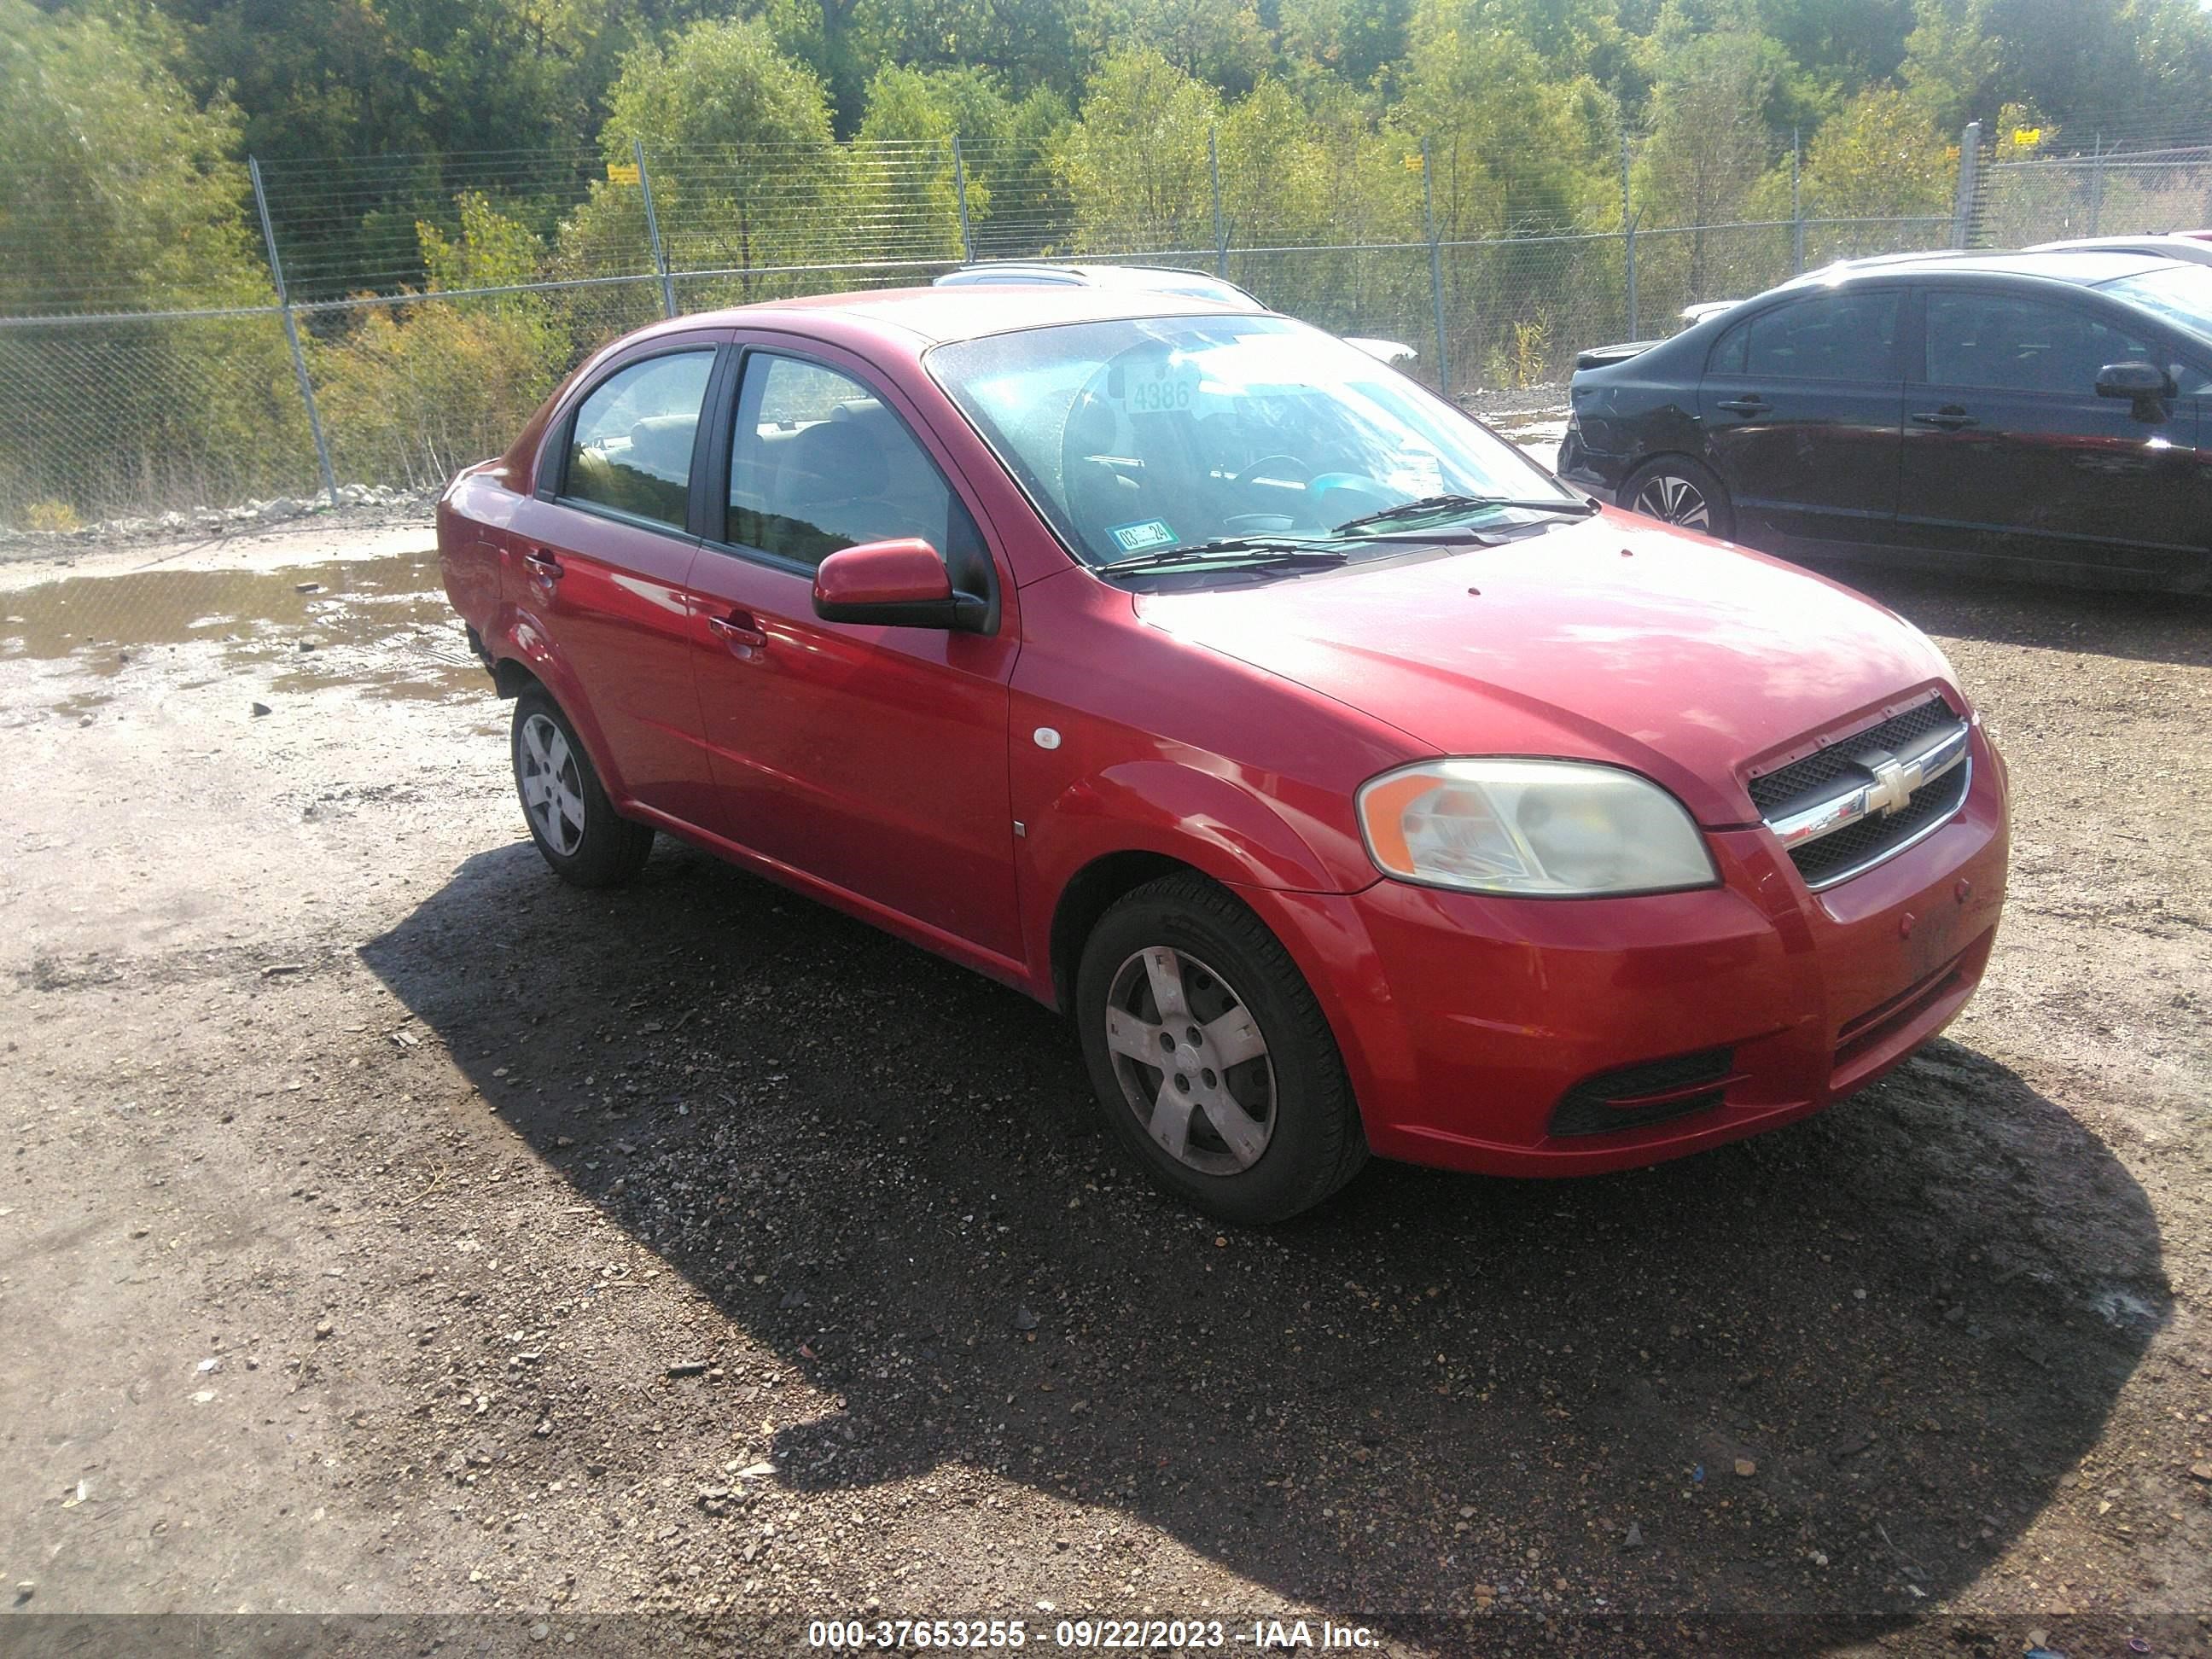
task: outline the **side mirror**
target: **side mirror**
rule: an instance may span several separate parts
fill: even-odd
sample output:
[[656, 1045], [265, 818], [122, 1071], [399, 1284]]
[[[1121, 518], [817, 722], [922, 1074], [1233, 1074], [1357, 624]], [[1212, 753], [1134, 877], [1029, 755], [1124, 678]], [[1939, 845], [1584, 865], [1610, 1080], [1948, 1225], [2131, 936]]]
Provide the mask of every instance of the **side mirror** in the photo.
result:
[[2100, 370], [2094, 389], [2100, 397], [2130, 400], [2137, 418], [2154, 420], [2164, 418], [2163, 401], [2176, 395], [2178, 388], [2164, 370], [2149, 362], [2136, 361], [2108, 364]]
[[813, 610], [824, 621], [969, 631], [981, 628], [988, 614], [988, 600], [955, 592], [943, 558], [929, 543], [918, 538], [852, 545], [827, 555], [817, 568], [812, 591]]

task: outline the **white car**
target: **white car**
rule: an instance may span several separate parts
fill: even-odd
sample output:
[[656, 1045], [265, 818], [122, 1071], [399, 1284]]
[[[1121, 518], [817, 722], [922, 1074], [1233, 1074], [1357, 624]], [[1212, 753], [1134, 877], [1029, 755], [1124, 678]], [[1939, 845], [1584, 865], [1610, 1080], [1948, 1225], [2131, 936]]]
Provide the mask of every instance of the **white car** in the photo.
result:
[[[1008, 284], [1097, 287], [1175, 295], [1210, 300], [1248, 313], [1264, 313], [1270, 310], [1247, 290], [1217, 276], [1186, 268], [1009, 260], [963, 266], [935, 278], [933, 286]], [[1418, 355], [1414, 348], [1400, 342], [1366, 337], [1342, 337], [1352, 346], [1382, 362], [1394, 366], [1413, 362]]]

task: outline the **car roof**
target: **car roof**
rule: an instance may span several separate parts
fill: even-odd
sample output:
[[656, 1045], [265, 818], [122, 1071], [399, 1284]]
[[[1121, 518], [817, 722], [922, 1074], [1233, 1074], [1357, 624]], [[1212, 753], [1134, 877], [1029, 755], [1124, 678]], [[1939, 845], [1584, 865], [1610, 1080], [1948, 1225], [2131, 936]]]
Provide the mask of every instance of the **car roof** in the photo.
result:
[[2041, 244], [2027, 251], [2033, 252], [2093, 251], [2135, 253], [2165, 259], [2178, 259], [2191, 263], [2212, 262], [2212, 242], [2199, 235], [2173, 233], [2146, 234], [2075, 240]]
[[1151, 290], [1039, 283], [956, 285], [846, 292], [768, 301], [680, 318], [660, 326], [663, 331], [718, 326], [781, 328], [825, 337], [861, 332], [903, 334], [917, 348], [990, 335], [1069, 324], [1180, 316], [1227, 316], [1249, 313], [1212, 299]]
[[2100, 249], [2010, 252], [1949, 251], [1886, 256], [1840, 263], [1801, 276], [1772, 292], [1835, 285], [1857, 277], [1930, 272], [2030, 277], [2082, 286], [2099, 286], [2177, 262], [2155, 254]]
[[1244, 289], [1214, 273], [1193, 268], [1151, 264], [1110, 264], [1007, 260], [966, 265], [935, 278], [934, 286], [1004, 285], [1030, 282], [1063, 285], [1086, 285], [1148, 291], [1192, 293], [1218, 298], [1246, 309], [1266, 309]]

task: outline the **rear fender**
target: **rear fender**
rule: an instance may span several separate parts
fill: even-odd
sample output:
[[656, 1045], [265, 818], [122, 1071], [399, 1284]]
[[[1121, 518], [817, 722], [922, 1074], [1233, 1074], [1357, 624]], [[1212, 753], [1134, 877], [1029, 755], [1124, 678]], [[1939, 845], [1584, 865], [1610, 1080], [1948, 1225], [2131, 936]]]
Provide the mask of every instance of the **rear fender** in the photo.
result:
[[609, 799], [619, 808], [632, 800], [630, 793], [580, 684], [540, 621], [526, 608], [502, 604], [495, 629], [486, 635], [486, 645], [494, 661], [495, 676], [505, 664], [516, 664], [546, 688], [574, 729]]

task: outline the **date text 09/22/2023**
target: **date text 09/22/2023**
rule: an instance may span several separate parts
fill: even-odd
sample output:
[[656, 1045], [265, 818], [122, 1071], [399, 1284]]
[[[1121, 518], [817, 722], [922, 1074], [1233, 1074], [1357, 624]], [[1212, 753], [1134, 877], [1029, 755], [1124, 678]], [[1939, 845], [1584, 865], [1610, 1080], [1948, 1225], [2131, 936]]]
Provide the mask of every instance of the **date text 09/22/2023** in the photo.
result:
[[809, 1647], [830, 1650], [1022, 1649], [1032, 1640], [1060, 1649], [1170, 1651], [1244, 1647], [1264, 1650], [1367, 1649], [1375, 1644], [1368, 1626], [1303, 1620], [1253, 1620], [1246, 1623], [1184, 1619], [1062, 1619], [1032, 1632], [1027, 1620], [812, 1620], [806, 1629]]

